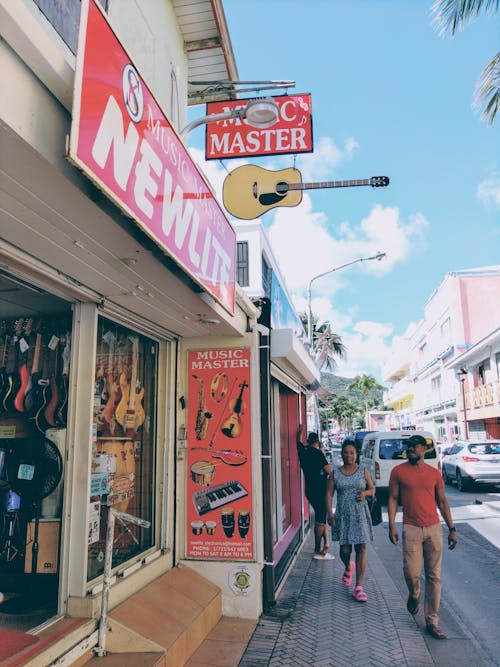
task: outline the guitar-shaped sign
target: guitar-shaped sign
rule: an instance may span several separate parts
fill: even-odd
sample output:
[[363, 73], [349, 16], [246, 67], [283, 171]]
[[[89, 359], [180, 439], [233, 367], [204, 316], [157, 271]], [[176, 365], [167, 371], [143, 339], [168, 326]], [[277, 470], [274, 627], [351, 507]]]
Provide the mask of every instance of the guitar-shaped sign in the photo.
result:
[[228, 212], [238, 218], [247, 220], [257, 218], [273, 208], [279, 206], [295, 207], [302, 201], [302, 191], [308, 189], [335, 188], [359, 186], [386, 187], [389, 183], [389, 178], [385, 176], [377, 176], [366, 179], [303, 183], [300, 171], [294, 168], [290, 168], [278, 171], [272, 171], [253, 165], [243, 165], [230, 172], [223, 182], [223, 199], [224, 205]]

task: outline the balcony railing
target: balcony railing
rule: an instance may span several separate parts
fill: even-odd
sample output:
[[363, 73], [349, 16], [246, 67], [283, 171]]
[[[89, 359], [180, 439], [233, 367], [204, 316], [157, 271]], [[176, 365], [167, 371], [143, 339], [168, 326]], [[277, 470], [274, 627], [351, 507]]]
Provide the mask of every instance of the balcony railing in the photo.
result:
[[[489, 383], [475, 388], [465, 393], [466, 408], [470, 410], [494, 405], [494, 390], [493, 383]], [[500, 382], [497, 382], [497, 396], [500, 396]]]

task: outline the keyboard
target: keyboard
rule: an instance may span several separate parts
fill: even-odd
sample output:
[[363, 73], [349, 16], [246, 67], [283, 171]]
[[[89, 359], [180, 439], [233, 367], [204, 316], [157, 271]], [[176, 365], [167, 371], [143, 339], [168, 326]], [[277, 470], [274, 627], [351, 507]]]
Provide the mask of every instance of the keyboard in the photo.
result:
[[193, 503], [199, 515], [204, 514], [248, 495], [248, 492], [239, 481], [234, 480], [228, 482], [210, 487], [204, 490], [198, 491], [193, 494]]

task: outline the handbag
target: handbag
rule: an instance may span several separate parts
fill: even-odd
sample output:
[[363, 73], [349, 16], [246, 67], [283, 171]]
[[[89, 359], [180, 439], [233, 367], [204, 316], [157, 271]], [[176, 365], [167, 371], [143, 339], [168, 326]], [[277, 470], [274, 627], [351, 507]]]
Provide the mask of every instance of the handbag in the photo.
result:
[[372, 524], [374, 527], [382, 523], [382, 509], [380, 504], [375, 496], [373, 497], [368, 497], [367, 500], [370, 512]]

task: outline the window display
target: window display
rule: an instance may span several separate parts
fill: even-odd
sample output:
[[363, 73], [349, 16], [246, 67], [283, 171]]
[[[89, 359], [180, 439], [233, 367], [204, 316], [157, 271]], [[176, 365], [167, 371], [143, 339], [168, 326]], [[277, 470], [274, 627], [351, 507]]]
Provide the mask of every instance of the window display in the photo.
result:
[[[152, 522], [154, 513], [155, 465], [155, 408], [157, 343], [128, 329], [103, 318], [99, 318], [97, 338], [94, 395], [94, 432], [92, 442], [92, 450], [88, 539], [89, 556], [87, 579], [91, 579], [103, 573], [106, 529], [109, 508]], [[113, 567], [130, 559], [153, 545], [154, 530], [129, 523], [117, 517], [113, 546]]]

